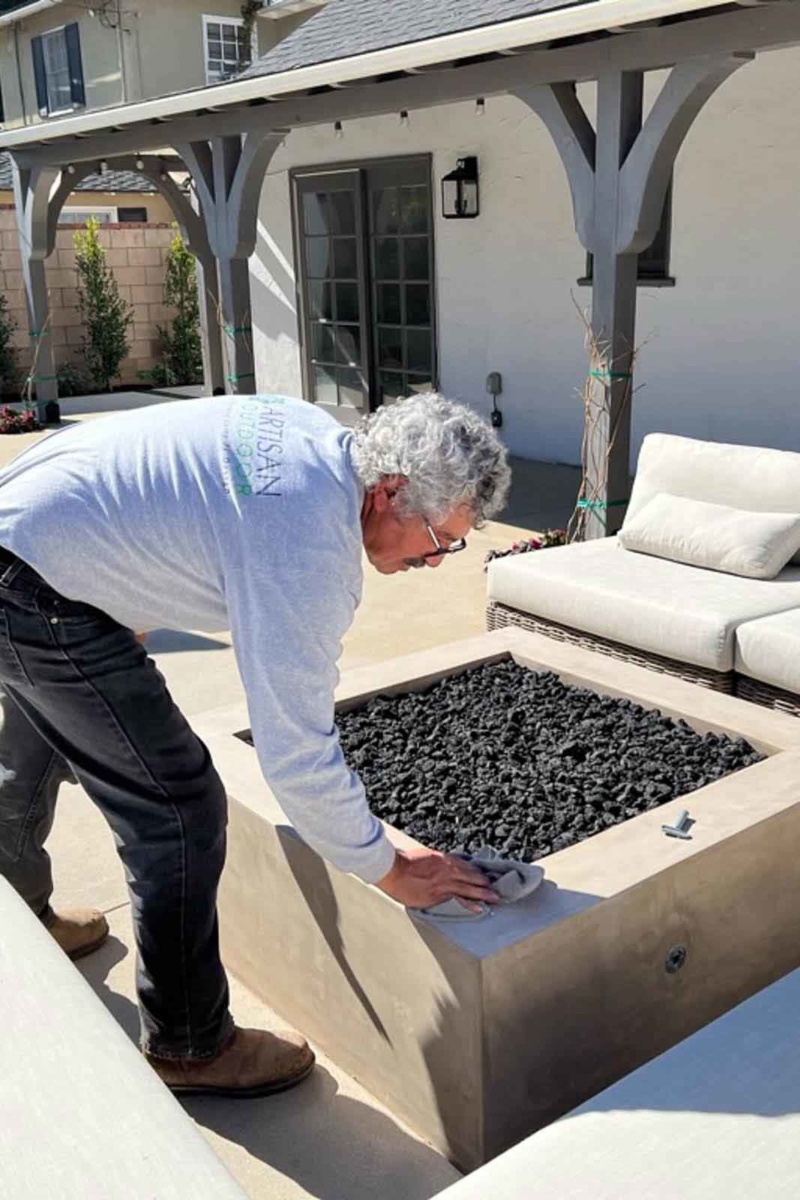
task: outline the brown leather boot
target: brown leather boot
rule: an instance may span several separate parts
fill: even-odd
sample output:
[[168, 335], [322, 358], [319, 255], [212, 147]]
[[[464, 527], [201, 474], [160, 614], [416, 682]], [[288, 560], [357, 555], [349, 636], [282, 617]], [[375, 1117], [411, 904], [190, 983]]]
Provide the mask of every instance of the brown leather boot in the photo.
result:
[[236, 1098], [250, 1098], [268, 1095], [291, 1088], [309, 1076], [315, 1062], [314, 1055], [305, 1039], [298, 1033], [284, 1031], [278, 1034], [266, 1031], [237, 1027], [231, 1038], [214, 1058], [200, 1060], [187, 1058], [161, 1059], [145, 1053], [146, 1059], [173, 1093], [213, 1094]]
[[69, 909], [59, 913], [54, 913], [44, 922], [45, 926], [59, 945], [73, 961], [93, 952], [105, 941], [109, 933], [109, 928], [105, 917], [100, 911], [91, 909]]

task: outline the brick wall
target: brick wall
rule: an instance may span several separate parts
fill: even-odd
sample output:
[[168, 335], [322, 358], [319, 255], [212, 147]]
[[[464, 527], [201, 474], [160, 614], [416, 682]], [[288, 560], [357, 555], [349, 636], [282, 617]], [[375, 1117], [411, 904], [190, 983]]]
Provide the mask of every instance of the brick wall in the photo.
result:
[[[175, 314], [162, 303], [166, 255], [175, 230], [168, 224], [131, 224], [107, 224], [99, 230], [99, 238], [106, 251], [107, 262], [118, 282], [121, 296], [133, 306], [134, 321], [129, 330], [130, 353], [121, 366], [121, 384], [141, 385], [138, 372], [152, 367], [158, 359], [157, 325], [166, 323]], [[45, 265], [51, 305], [51, 325], [56, 363], [70, 362], [81, 368], [80, 355], [75, 353], [83, 337], [77, 304], [75, 258], [73, 245], [74, 225], [58, 227], [55, 249]], [[14, 206], [0, 205], [0, 292], [6, 295], [11, 313], [18, 324], [15, 337], [21, 367], [28, 369], [31, 352]]]

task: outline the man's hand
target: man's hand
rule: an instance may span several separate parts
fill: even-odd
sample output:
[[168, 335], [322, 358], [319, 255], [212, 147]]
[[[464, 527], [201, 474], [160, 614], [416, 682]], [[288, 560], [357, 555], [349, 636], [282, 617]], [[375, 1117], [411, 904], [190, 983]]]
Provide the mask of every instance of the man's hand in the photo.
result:
[[136, 641], [141, 644], [144, 644], [147, 636], [146, 632], [134, 632], [134, 636]]
[[499, 897], [480, 870], [462, 859], [424, 848], [407, 851], [397, 850], [394, 867], [375, 885], [407, 908], [426, 908], [456, 898], [471, 912], [480, 912], [480, 902], [497, 905]]

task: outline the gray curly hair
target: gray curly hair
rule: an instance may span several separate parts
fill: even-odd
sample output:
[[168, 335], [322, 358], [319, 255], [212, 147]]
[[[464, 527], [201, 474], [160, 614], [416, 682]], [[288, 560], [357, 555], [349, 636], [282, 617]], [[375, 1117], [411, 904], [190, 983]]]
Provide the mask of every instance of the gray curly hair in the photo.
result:
[[510, 471], [505, 448], [492, 428], [470, 408], [448, 400], [436, 393], [420, 393], [383, 407], [363, 420], [354, 432], [353, 460], [361, 482], [368, 489], [387, 476], [400, 475], [409, 481], [398, 497], [398, 506], [404, 515], [421, 514], [435, 523], [444, 519], [458, 504], [466, 504], [472, 509], [476, 528], [500, 511], [505, 504], [510, 484]]

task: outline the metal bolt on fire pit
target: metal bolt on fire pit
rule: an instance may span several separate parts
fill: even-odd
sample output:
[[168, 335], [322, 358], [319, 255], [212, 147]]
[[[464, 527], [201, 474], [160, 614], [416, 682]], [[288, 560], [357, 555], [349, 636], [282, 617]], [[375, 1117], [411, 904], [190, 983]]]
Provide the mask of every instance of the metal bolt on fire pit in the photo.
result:
[[661, 827], [664, 834], [671, 837], [680, 838], [684, 840], [691, 840], [691, 835], [687, 830], [691, 823], [689, 816], [688, 810], [682, 810], [675, 821], [674, 825], [662, 825]]

